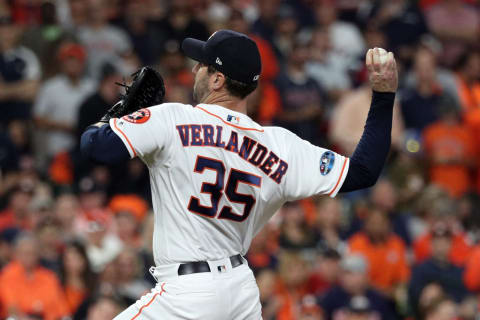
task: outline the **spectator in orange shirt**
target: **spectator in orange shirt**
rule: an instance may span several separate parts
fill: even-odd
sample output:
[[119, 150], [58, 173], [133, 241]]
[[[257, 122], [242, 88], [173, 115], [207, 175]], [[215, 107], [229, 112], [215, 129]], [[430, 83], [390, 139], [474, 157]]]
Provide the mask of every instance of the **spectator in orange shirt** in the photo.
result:
[[457, 65], [457, 84], [462, 107], [466, 113], [480, 109], [480, 51], [476, 50], [470, 50], [461, 56]]
[[279, 260], [279, 276], [276, 285], [276, 296], [278, 297], [280, 305], [277, 314], [277, 320], [292, 320], [300, 318], [300, 311], [303, 298], [308, 295], [307, 289], [308, 285], [309, 268], [307, 263], [303, 257], [296, 251], [290, 251], [281, 253]]
[[471, 176], [470, 172], [475, 162], [475, 142], [470, 132], [460, 121], [460, 115], [455, 105], [454, 99], [444, 97], [438, 106], [440, 116], [438, 121], [432, 124], [425, 129], [423, 133], [424, 150], [429, 162], [429, 175], [432, 183], [436, 184], [442, 187], [455, 197], [459, 197], [469, 191], [472, 186]]
[[465, 267], [464, 280], [466, 287], [471, 291], [478, 293], [480, 292], [480, 245], [477, 245], [470, 256], [466, 263]]
[[60, 270], [61, 280], [68, 308], [70, 313], [73, 314], [77, 311], [78, 307], [87, 299], [88, 299], [95, 288], [95, 276], [91, 269], [87, 256], [86, 249], [83, 243], [82, 243], [77, 240], [68, 242], [61, 258], [61, 266]]
[[369, 277], [372, 285], [389, 296], [393, 296], [394, 290], [405, 284], [408, 280], [410, 273], [409, 267], [406, 260], [406, 248], [404, 242], [396, 235], [391, 230], [390, 223], [387, 214], [376, 208], [370, 208], [362, 231], [358, 232], [350, 238], [348, 245], [350, 252], [364, 255], [368, 261], [369, 269]]
[[462, 230], [455, 213], [457, 212], [454, 202], [446, 197], [442, 198], [438, 198], [430, 204], [430, 208], [426, 214], [425, 218], [428, 228], [427, 232], [421, 236], [414, 242], [413, 247], [416, 263], [420, 263], [427, 259], [431, 256], [432, 228], [435, 223], [442, 222], [451, 227], [452, 234], [452, 242], [449, 254], [449, 261], [454, 264], [459, 266], [463, 266], [470, 255], [471, 250], [471, 246], [466, 234]]
[[2, 271], [0, 275], [0, 304], [3, 305], [5, 314], [2, 316], [9, 316], [17, 318], [26, 317], [38, 317], [45, 320], [57, 320], [69, 315], [67, 305], [59, 282], [54, 273], [42, 267], [38, 263], [38, 241], [33, 235], [25, 234], [18, 237], [15, 249], [15, 260], [9, 263]]

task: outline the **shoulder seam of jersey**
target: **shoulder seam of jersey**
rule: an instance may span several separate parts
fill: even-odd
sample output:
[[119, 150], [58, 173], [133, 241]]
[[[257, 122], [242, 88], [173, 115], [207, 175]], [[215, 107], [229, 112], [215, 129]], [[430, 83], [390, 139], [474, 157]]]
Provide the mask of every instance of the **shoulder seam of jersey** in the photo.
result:
[[241, 130], [248, 130], [260, 132], [264, 132], [264, 130], [262, 129], [252, 128], [248, 128], [239, 126], [229, 123], [223, 119], [219, 116], [215, 114], [210, 112], [199, 106], [194, 107], [207, 113], [208, 114], [217, 118], [227, 125], [234, 127]]

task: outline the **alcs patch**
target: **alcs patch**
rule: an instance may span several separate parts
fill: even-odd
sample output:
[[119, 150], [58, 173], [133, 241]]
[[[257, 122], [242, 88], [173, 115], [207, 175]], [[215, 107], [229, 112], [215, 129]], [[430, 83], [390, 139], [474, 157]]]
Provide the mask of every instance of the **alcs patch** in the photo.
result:
[[331, 151], [327, 151], [323, 153], [320, 160], [320, 172], [322, 175], [326, 175], [330, 172], [333, 167], [335, 160], [335, 156], [333, 152]]
[[128, 115], [123, 116], [122, 119], [128, 122], [133, 123], [139, 124], [144, 123], [150, 119], [151, 113], [149, 110], [144, 108], [136, 111]]

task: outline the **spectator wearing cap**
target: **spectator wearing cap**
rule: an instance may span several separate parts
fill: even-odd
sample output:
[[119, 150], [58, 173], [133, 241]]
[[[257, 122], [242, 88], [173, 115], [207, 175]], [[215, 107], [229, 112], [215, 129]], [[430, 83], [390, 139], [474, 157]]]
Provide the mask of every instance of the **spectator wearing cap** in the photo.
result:
[[370, 207], [362, 231], [358, 232], [351, 237], [348, 242], [348, 250], [353, 253], [362, 254], [368, 260], [369, 270], [369, 277], [372, 286], [381, 291], [388, 296], [393, 297], [395, 291], [407, 284], [410, 274], [410, 269], [406, 260], [406, 247], [402, 239], [391, 231], [391, 227], [388, 215], [379, 209], [374, 207]]
[[365, 297], [368, 301], [371, 311], [380, 319], [387, 320], [396, 319], [394, 311], [389, 306], [384, 296], [379, 292], [374, 289], [369, 287], [367, 260], [362, 256], [357, 254], [345, 255], [340, 264], [341, 271], [339, 284], [329, 290], [318, 300], [325, 313], [325, 320], [337, 320], [344, 319], [345, 310], [349, 305], [352, 298], [358, 296]]
[[17, 237], [15, 248], [15, 259], [6, 266], [2, 271], [0, 275], [0, 303], [4, 308], [4, 312], [2, 319], [8, 316], [17, 317], [38, 317], [45, 320], [56, 320], [69, 315], [65, 299], [59, 281], [54, 273], [42, 267], [38, 263], [38, 246], [37, 239], [32, 235], [24, 234]]
[[94, 89], [94, 81], [83, 77], [85, 64], [86, 54], [85, 50], [80, 44], [67, 42], [60, 47], [57, 54], [58, 58], [61, 63], [61, 73], [47, 81], [43, 85], [36, 100], [34, 108], [35, 122], [38, 128], [43, 130], [44, 135], [44, 140], [40, 149], [44, 152], [47, 159], [51, 159], [60, 152], [68, 151], [75, 146], [75, 125], [77, 121], [78, 109], [83, 101]]
[[139, 248], [141, 245], [141, 241], [140, 232], [141, 224], [147, 214], [148, 206], [145, 200], [136, 195], [116, 195], [111, 200], [109, 206], [114, 215], [114, 223], [117, 235], [122, 242], [130, 247]]
[[41, 75], [41, 68], [37, 58], [31, 50], [19, 45], [20, 27], [14, 24], [12, 18], [11, 14], [8, 8], [2, 6], [0, 9], [0, 110], [2, 110], [2, 115], [0, 118], [0, 124], [6, 125], [15, 119], [26, 120], [30, 118], [31, 105], [36, 95]]
[[432, 233], [432, 254], [430, 258], [413, 269], [412, 276], [409, 288], [409, 294], [410, 304], [416, 308], [419, 300], [422, 289], [429, 283], [434, 281], [441, 285], [446, 294], [451, 297], [456, 301], [459, 302], [466, 296], [468, 292], [464, 285], [462, 277], [463, 273], [463, 269], [455, 265], [450, 262], [448, 256], [452, 243], [452, 234], [448, 225], [441, 222], [433, 226]]
[[473, 183], [470, 171], [474, 168], [476, 153], [477, 152], [474, 138], [469, 130], [461, 121], [461, 116], [454, 100], [448, 96], [444, 96], [437, 105], [439, 117], [437, 121], [425, 128], [422, 135], [424, 146], [425, 154], [427, 158], [429, 169], [429, 176], [432, 183], [440, 186], [449, 192], [450, 196], [458, 198], [465, 194], [473, 188]]

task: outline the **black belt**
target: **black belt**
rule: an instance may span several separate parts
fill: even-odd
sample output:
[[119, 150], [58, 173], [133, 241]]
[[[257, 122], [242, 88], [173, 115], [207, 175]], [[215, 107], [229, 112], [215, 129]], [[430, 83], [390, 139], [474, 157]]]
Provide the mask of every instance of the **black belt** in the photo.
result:
[[[193, 262], [181, 264], [180, 265], [178, 269], [178, 275], [184, 275], [196, 273], [211, 272], [211, 270], [209, 264], [205, 261], [200, 261], [196, 262]], [[230, 261], [233, 269], [243, 264], [243, 260], [242, 256], [239, 254], [230, 257]], [[222, 267], [218, 266], [219, 270], [217, 271], [221, 272]]]

